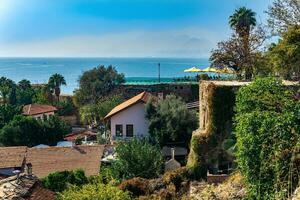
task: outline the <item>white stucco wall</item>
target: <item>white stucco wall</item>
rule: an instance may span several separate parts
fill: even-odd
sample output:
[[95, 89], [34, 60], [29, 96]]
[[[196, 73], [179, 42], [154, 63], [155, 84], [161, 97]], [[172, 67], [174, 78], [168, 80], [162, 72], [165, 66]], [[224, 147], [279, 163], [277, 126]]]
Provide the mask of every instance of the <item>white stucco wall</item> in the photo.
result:
[[43, 121], [43, 117], [46, 116], [47, 118], [47, 120], [50, 116], [56, 114], [53, 112], [47, 112], [49, 113], [45, 113], [34, 115], [32, 115], [33, 118], [38, 119], [42, 119]]
[[148, 132], [148, 122], [146, 118], [145, 117], [145, 104], [143, 103], [138, 103], [118, 113], [111, 117], [111, 130], [112, 138], [115, 138], [115, 127], [118, 123], [123, 125], [123, 138], [126, 138], [126, 124], [133, 124], [133, 133], [134, 137], [148, 137], [149, 133]]

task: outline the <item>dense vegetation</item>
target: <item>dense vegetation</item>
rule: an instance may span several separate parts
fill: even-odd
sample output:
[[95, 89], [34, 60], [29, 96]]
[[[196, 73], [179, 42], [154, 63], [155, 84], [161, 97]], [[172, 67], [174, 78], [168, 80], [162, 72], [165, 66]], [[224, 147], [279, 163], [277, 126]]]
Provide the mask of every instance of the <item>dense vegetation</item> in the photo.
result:
[[50, 173], [49, 175], [45, 177], [41, 180], [44, 187], [51, 190], [55, 192], [61, 192], [66, 189], [69, 185], [70, 184], [78, 186], [81, 186], [88, 183], [88, 180], [83, 170], [77, 170], [73, 171], [66, 171]]
[[159, 147], [153, 146], [145, 140], [132, 139], [132, 140], [118, 144], [116, 148], [116, 161], [112, 165], [111, 169], [116, 179], [129, 179], [134, 177], [153, 178], [158, 177], [162, 173], [163, 169], [163, 163], [164, 163], [162, 154]]
[[237, 94], [236, 115], [236, 131], [238, 151], [237, 154], [239, 168], [246, 182], [248, 195], [249, 199], [283, 199], [290, 196], [299, 182], [299, 159], [296, 155], [299, 153], [300, 119], [300, 101], [294, 95], [292, 91], [286, 89], [282, 84], [280, 80], [272, 78], [265, 78], [263, 79], [258, 79], [248, 86], [241, 88]]
[[125, 192], [118, 188], [118, 187], [107, 184], [104, 184], [100, 182], [95, 182], [97, 183], [92, 183], [86, 184], [81, 187], [77, 186], [72, 186], [63, 192], [58, 195], [58, 199], [63, 200], [80, 200], [87, 199], [85, 200], [93, 199], [97, 199], [102, 200], [100, 199], [111, 200], [132, 200], [132, 199], [128, 192]]
[[149, 121], [149, 131], [152, 141], [162, 146], [174, 143], [187, 147], [188, 147], [191, 138], [192, 132], [196, 129], [198, 125], [198, 121], [196, 113], [188, 110], [184, 102], [180, 98], [173, 95], [167, 95], [166, 99], [156, 102], [153, 99], [146, 104], [146, 117]]
[[31, 117], [27, 117], [22, 115], [16, 115], [13, 119], [4, 126], [0, 131], [0, 144], [4, 146], [26, 146], [30, 147], [41, 144], [52, 145], [56, 145], [58, 141], [62, 141], [64, 136], [71, 131], [69, 126], [68, 126], [56, 116], [50, 116], [49, 120], [40, 121], [42, 120], [37, 120]]
[[124, 75], [118, 73], [114, 67], [110, 66], [106, 67], [102, 65], [87, 71], [83, 73], [79, 80], [79, 89], [75, 91], [75, 95], [74, 98], [77, 106], [80, 107], [84, 105], [91, 104], [97, 104], [98, 100], [111, 94], [115, 92], [120, 84], [124, 83]]

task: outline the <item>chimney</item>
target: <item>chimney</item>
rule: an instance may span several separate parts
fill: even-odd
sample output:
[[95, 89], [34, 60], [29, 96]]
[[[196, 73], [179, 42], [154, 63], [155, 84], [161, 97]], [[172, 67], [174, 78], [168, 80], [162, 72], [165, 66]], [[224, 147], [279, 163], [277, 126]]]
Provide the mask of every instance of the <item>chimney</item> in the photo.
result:
[[32, 176], [32, 164], [31, 163], [27, 163], [26, 166], [25, 170], [26, 168], [26, 174], [30, 176]]
[[175, 148], [171, 148], [171, 159], [174, 160], [175, 160]]

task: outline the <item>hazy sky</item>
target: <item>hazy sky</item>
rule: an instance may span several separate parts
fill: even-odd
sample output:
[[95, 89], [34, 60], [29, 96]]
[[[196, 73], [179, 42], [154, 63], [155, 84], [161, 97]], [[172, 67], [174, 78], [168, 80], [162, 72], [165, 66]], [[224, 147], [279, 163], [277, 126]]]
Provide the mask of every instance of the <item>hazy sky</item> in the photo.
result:
[[241, 6], [247, 6], [255, 11], [259, 22], [265, 21], [266, 16], [264, 12], [273, 0], [0, 0], [0, 56], [4, 57], [9, 56], [18, 57], [22, 56], [35, 57], [46, 57], [50, 56], [63, 57], [67, 56], [106, 57], [208, 57], [211, 50], [217, 42], [228, 37], [230, 32], [228, 25], [228, 16], [232, 14], [235, 9]]

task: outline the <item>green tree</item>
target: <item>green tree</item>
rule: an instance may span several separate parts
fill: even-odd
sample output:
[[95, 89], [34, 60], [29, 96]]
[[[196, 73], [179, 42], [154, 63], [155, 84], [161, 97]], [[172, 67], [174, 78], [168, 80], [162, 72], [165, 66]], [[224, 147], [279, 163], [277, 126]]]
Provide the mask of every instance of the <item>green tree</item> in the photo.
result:
[[66, 189], [67, 189], [68, 185], [70, 184], [78, 186], [81, 186], [88, 183], [88, 180], [83, 170], [79, 169], [80, 170], [70, 171], [64, 171], [51, 173], [47, 176], [43, 178], [42, 179], [42, 183], [44, 187], [51, 190], [55, 192], [61, 192]]
[[18, 115], [22, 113], [21, 107], [11, 105], [7, 104], [3, 104], [5, 105], [0, 105], [0, 129], [10, 122], [14, 117], [14, 116]]
[[300, 25], [300, 4], [299, 0], [274, 0], [272, 4], [268, 9], [267, 13], [269, 17], [268, 20], [268, 24], [269, 26], [272, 30], [274, 34], [278, 34], [280, 35], [284, 33], [288, 30], [289, 27]]
[[34, 89], [31, 86], [31, 84], [29, 80], [24, 79], [19, 82], [18, 83], [16, 93], [16, 97], [17, 105], [24, 105], [31, 104], [32, 102], [33, 96], [34, 98], [35, 93]]
[[79, 107], [88, 104], [94, 104], [98, 102], [98, 100], [106, 96], [112, 95], [124, 81], [124, 74], [119, 74], [115, 68], [111, 66], [106, 67], [100, 64], [99, 66], [90, 70], [84, 72], [80, 78], [79, 83], [79, 89], [75, 91], [75, 97], [74, 95], [75, 104]]
[[252, 75], [252, 73], [251, 66], [249, 66], [251, 50], [250, 47], [250, 32], [256, 25], [256, 20], [255, 15], [257, 14], [250, 9], [245, 8], [247, 7], [242, 7], [236, 10], [235, 10], [234, 14], [229, 17], [229, 24], [232, 29], [236, 31], [237, 35], [241, 38], [242, 44], [240, 49], [242, 53], [240, 54], [243, 55], [243, 67], [242, 65], [245, 75], [245, 79], [250, 79]]
[[295, 156], [299, 154], [300, 114], [300, 103], [291, 90], [288, 90], [279, 80], [272, 78], [256, 79], [253, 83], [240, 89], [237, 94], [236, 113], [235, 119], [236, 123], [237, 151], [237, 159], [239, 168], [245, 180], [249, 199], [285, 199], [291, 194], [299, 182], [299, 163]]
[[157, 104], [150, 100], [146, 105], [146, 117], [149, 121], [149, 132], [152, 140], [153, 140], [162, 146], [172, 142], [181, 143], [185, 146], [188, 147], [191, 137], [193, 131], [197, 129], [198, 121], [196, 113], [188, 110], [185, 103], [179, 98], [173, 95], [168, 95], [165, 100], [159, 101]]
[[300, 27], [294, 26], [296, 27], [291, 27], [287, 32], [282, 35], [282, 39], [279, 40], [278, 44], [272, 46], [267, 54], [270, 59], [270, 63], [275, 71], [276, 72], [282, 76], [283, 78], [288, 79], [296, 78], [296, 79], [300, 80]]
[[7, 77], [1, 77], [0, 80], [0, 91], [2, 99], [2, 101], [5, 105], [6, 103], [13, 104], [13, 106], [16, 102], [16, 87], [15, 83], [11, 80], [6, 78]]
[[135, 177], [152, 178], [156, 178], [161, 174], [163, 167], [163, 163], [164, 163], [162, 154], [159, 148], [155, 146], [153, 146], [145, 140], [132, 139], [132, 140], [118, 144], [116, 148], [116, 156], [117, 154], [116, 160], [112, 165], [113, 174], [117, 175], [116, 179], [124, 179], [122, 178], [129, 179]]
[[[230, 27], [236, 31], [241, 37], [249, 37], [250, 31], [252, 27], [256, 26], [256, 17], [255, 19], [256, 13], [251, 10], [252, 9], [247, 9], [246, 7], [242, 7], [240, 8], [235, 10], [234, 14], [229, 17], [229, 21]], [[247, 42], [246, 40], [245, 42]]]
[[129, 192], [125, 192], [118, 188], [109, 184], [106, 185], [100, 182], [95, 182], [97, 183], [92, 183], [84, 185], [81, 187], [77, 186], [73, 186], [69, 188], [63, 192], [58, 194], [58, 199], [63, 200], [91, 200], [89, 199], [98, 200], [129, 200], [133, 199], [130, 196]]
[[57, 142], [62, 140], [64, 135], [70, 132], [70, 128], [65, 123], [55, 116], [51, 116], [50, 119], [43, 121], [37, 120], [33, 118], [20, 115], [16, 115], [13, 119], [0, 130], [0, 143], [5, 146], [26, 146], [31, 147], [39, 144], [56, 145]]
[[58, 73], [54, 74], [49, 78], [48, 85], [54, 92], [55, 96], [56, 94], [57, 102], [59, 102], [59, 98], [61, 91], [61, 87], [62, 85], [66, 85], [66, 82], [64, 77], [60, 74], [56, 74]]
[[79, 111], [80, 115], [81, 121], [86, 124], [97, 124], [104, 123], [104, 117], [116, 106], [122, 102], [124, 98], [123, 99], [122, 95], [114, 95], [106, 97], [105, 97], [101, 99], [95, 104], [89, 104], [81, 107]]

